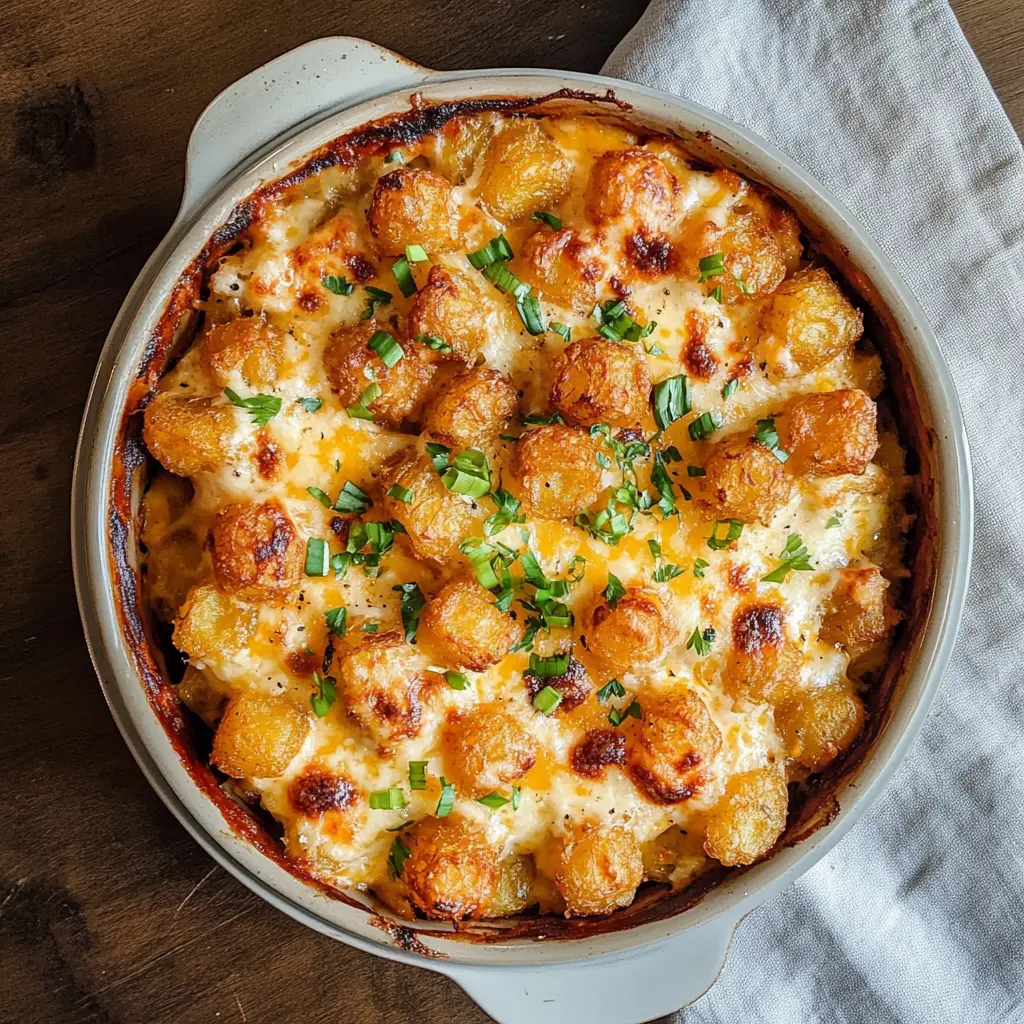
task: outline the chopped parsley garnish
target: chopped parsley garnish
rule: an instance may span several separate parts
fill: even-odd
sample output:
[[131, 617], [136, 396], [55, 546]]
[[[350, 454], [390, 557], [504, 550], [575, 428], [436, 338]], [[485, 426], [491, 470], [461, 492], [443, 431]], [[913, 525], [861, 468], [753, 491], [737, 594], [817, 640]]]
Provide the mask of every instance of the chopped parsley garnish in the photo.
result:
[[770, 450], [779, 462], [785, 463], [790, 455], [780, 447], [780, 440], [773, 418], [766, 418], [757, 421], [755, 432], [755, 439]]
[[529, 673], [541, 679], [557, 677], [565, 674], [569, 667], [570, 657], [569, 653], [562, 653], [545, 657], [535, 654], [530, 654], [529, 665]]
[[404, 503], [411, 503], [413, 499], [414, 491], [399, 484], [393, 484], [386, 493], [386, 496]]
[[699, 557], [695, 559], [692, 567], [694, 576], [699, 579], [704, 579], [704, 571], [710, 563]]
[[721, 395], [724, 401], [726, 400], [737, 390], [739, 382], [738, 378], [730, 378], [721, 389]]
[[456, 455], [453, 463], [442, 474], [442, 482], [447, 489], [457, 494], [464, 494], [474, 498], [481, 498], [490, 491], [490, 474], [486, 455], [478, 449], [468, 449]]
[[334, 509], [339, 512], [361, 514], [366, 512], [374, 504], [371, 498], [356, 485], [348, 480], [344, 485], [334, 505]]
[[555, 231], [561, 230], [562, 225], [562, 220], [556, 216], [546, 211], [538, 211], [531, 216], [533, 220], [545, 223]]
[[545, 686], [535, 696], [532, 703], [534, 708], [538, 711], [546, 715], [551, 715], [557, 708], [562, 700], [562, 694], [556, 689], [550, 686]]
[[329, 632], [333, 636], [345, 637], [347, 629], [347, 607], [338, 607], [324, 612], [326, 622]]
[[691, 410], [690, 388], [686, 375], [681, 374], [665, 379], [653, 387], [653, 406], [654, 416], [659, 429], [664, 430]]
[[368, 407], [372, 402], [381, 397], [383, 392], [379, 384], [371, 382], [367, 388], [363, 391], [355, 405], [345, 408], [350, 417], [373, 421], [373, 413]]
[[458, 690], [465, 690], [468, 685], [468, 679], [464, 673], [456, 670], [446, 670], [444, 674], [445, 681], [451, 689]]
[[401, 809], [406, 806], [406, 800], [401, 787], [394, 786], [384, 790], [374, 791], [369, 794], [369, 805], [372, 810], [392, 810]]
[[525, 522], [525, 515], [520, 512], [521, 506], [520, 500], [500, 486], [487, 496], [496, 505], [497, 511], [485, 520], [483, 527], [484, 535], [488, 537], [500, 532], [511, 524]]
[[697, 655], [703, 657], [709, 654], [716, 635], [715, 631], [713, 627], [709, 627], [701, 631], [698, 625], [694, 630], [687, 641], [686, 648], [688, 650], [693, 649]]
[[376, 354], [387, 367], [392, 367], [404, 357], [404, 351], [393, 335], [386, 331], [378, 331], [367, 341], [367, 347]]
[[[343, 578], [351, 565], [362, 565], [367, 576], [376, 575], [375, 570], [380, 564], [381, 558], [392, 546], [395, 533], [402, 532], [399, 524], [392, 522], [372, 522], [364, 523], [355, 520], [350, 527], [345, 552], [332, 556], [331, 563], [337, 579]], [[369, 548], [365, 553], [362, 548]]]
[[426, 773], [427, 761], [410, 761], [408, 764], [408, 777], [411, 790], [417, 791], [426, 789]]
[[603, 593], [603, 595], [611, 609], [615, 608], [618, 602], [625, 594], [625, 589], [619, 579], [609, 571], [607, 585]]
[[426, 604], [426, 599], [416, 582], [411, 582], [394, 586], [392, 590], [401, 593], [401, 616], [407, 642], [411, 644], [415, 642], [421, 613]]
[[704, 440], [723, 425], [723, 416], [717, 411], [703, 413], [690, 423], [688, 427], [689, 437], [695, 442]]
[[575, 524], [589, 533], [593, 537], [602, 541], [610, 546], [616, 546], [623, 536], [627, 535], [632, 528], [630, 519], [616, 509], [613, 499], [609, 499], [608, 505], [604, 509], [597, 511], [588, 509], [578, 514], [575, 518]]
[[297, 402], [307, 413], [315, 413], [323, 406], [323, 399], [312, 397], [305, 397], [297, 400]]
[[326, 275], [321, 278], [321, 284], [328, 290], [335, 294], [345, 296], [351, 295], [354, 289], [354, 285], [347, 280], [344, 276]]
[[617, 728], [627, 717], [632, 717], [639, 720], [642, 719], [642, 713], [641, 706], [638, 701], [634, 700], [624, 709], [620, 709], [613, 707], [609, 710], [608, 720], [612, 726]]
[[392, 265], [392, 273], [401, 292], [407, 298], [415, 294], [417, 290], [417, 286], [411, 270], [410, 260], [403, 254]]
[[814, 567], [809, 563], [810, 553], [803, 544], [799, 534], [791, 533], [788, 537], [785, 547], [780, 556], [781, 560], [776, 569], [761, 578], [761, 582], [778, 583], [784, 583], [790, 571], [813, 571]]
[[522, 425], [565, 425], [565, 420], [558, 412], [550, 414], [538, 413], [532, 413], [520, 416], [520, 421]]
[[626, 692], [619, 680], [613, 678], [598, 690], [596, 695], [597, 699], [600, 703], [605, 703], [612, 697], [620, 698], [625, 696]]
[[654, 464], [651, 475], [651, 485], [657, 489], [659, 496], [657, 506], [661, 509], [663, 516], [667, 517], [677, 512], [677, 508], [673, 483], [665, 464], [666, 452], [657, 452], [654, 459]]
[[726, 269], [724, 262], [724, 252], [719, 252], [700, 259], [698, 265], [700, 273], [699, 284], [712, 277], [725, 273]]
[[[734, 519], [716, 521], [707, 542], [707, 546], [713, 550], [723, 550], [727, 548], [741, 536], [744, 526], [742, 521]], [[719, 531], [722, 526], [728, 529], [724, 537], [719, 537]]]
[[454, 805], [455, 799], [455, 787], [453, 783], [449, 783], [444, 776], [440, 776], [441, 788], [441, 795], [435, 811], [435, 816], [439, 818], [444, 818], [449, 815]]
[[652, 577], [654, 582], [667, 582], [683, 574], [685, 569], [673, 563], [663, 563], [655, 568]]
[[368, 320], [373, 318], [379, 306], [388, 304], [392, 302], [393, 297], [392, 293], [386, 291], [372, 286], [366, 286], [365, 290], [367, 294], [367, 306], [361, 315], [361, 319]]
[[401, 838], [396, 837], [389, 852], [388, 863], [388, 867], [389, 875], [394, 879], [399, 878], [402, 874], [405, 862], [410, 855], [411, 851]]
[[243, 398], [231, 389], [226, 387], [223, 392], [234, 406], [247, 410], [250, 414], [253, 422], [260, 428], [265, 427], [269, 421], [280, 412], [282, 401], [279, 397], [261, 394]]
[[330, 554], [327, 542], [319, 538], [308, 538], [305, 562], [305, 575], [311, 577], [324, 577], [328, 575], [330, 564]]
[[310, 697], [310, 703], [313, 711], [318, 718], [322, 718], [327, 715], [336, 699], [336, 680], [331, 676], [322, 676], [314, 671], [313, 680], [316, 690]]

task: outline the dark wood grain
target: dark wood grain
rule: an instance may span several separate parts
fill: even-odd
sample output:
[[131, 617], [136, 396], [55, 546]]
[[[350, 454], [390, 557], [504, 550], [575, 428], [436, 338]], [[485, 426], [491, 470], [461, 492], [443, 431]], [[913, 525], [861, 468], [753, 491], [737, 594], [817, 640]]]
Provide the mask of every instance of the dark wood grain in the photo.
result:
[[[380, 0], [313, 5], [287, 0], [172, 0], [164, 5], [92, 0], [57, 7], [42, 0], [6, 0], [0, 11], [0, 337], [4, 400], [0, 405], [0, 571], [0, 645], [3, 712], [0, 716], [0, 1021], [21, 1024], [181, 1024], [447, 1021], [478, 1024], [486, 1019], [455, 986], [437, 976], [384, 962], [321, 937], [276, 912], [215, 867], [164, 809], [136, 768], [107, 713], [82, 640], [71, 582], [67, 515], [72, 456], [82, 407], [102, 341], [127, 288], [176, 213], [189, 128], [211, 96], [248, 70], [310, 38], [335, 33], [369, 37], [427, 65], [443, 68], [525, 64], [594, 71], [644, 8], [644, 0], [488, 4], [441, 0]], [[1024, 27], [1017, 0], [957, 0], [955, 8], [1019, 131], [1024, 118]]]

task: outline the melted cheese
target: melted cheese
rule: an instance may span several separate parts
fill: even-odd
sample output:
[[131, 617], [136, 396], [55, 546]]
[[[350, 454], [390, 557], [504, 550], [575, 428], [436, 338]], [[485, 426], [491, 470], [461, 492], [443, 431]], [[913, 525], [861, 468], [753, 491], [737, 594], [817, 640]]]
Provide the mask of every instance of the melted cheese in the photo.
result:
[[[788, 635], [804, 650], [803, 685], [813, 687], [847, 677], [847, 655], [815, 640], [833, 570], [849, 565], [882, 565], [891, 575], [901, 563], [901, 539], [892, 517], [903, 490], [898, 444], [890, 436], [884, 443], [897, 456], [855, 478], [802, 479], [769, 527], [749, 524], [731, 549], [711, 552], [706, 541], [711, 528], [681, 498], [679, 518], [635, 517], [635, 531], [611, 548], [567, 522], [527, 521], [525, 531], [547, 574], [562, 577], [576, 555], [586, 559], [585, 575], [567, 601], [577, 615], [614, 572], [624, 583], [658, 587], [678, 627], [680, 641], [656, 668], [621, 677], [631, 697], [689, 683], [704, 700], [724, 739], [705, 790], [693, 799], [669, 806], [648, 803], [623, 771], [611, 768], [600, 781], [577, 777], [568, 766], [569, 751], [588, 728], [606, 725], [607, 708], [591, 700], [576, 713], [548, 718], [525, 709], [542, 754], [522, 783], [522, 805], [493, 811], [467, 798], [458, 805], [506, 853], [534, 853], [543, 871], [561, 837], [584, 824], [621, 823], [647, 845], [674, 827], [699, 838], [673, 855], [670, 878], [683, 885], [708, 863], [699, 848], [702, 815], [717, 802], [730, 775], [785, 758], [770, 706], [727, 699], [719, 683], [736, 605], [752, 596], [769, 596], [785, 606]], [[357, 224], [369, 250], [364, 218], [373, 177], [390, 169], [378, 161], [346, 177], [332, 171], [310, 179], [275, 201], [242, 250], [221, 260], [211, 276], [207, 313], [218, 321], [251, 309], [288, 333], [283, 369], [274, 391], [283, 405], [266, 430], [284, 456], [286, 470], [267, 481], [250, 458], [238, 458], [194, 480], [195, 494], [187, 508], [172, 513], [149, 501], [147, 544], [159, 543], [172, 527], [204, 536], [218, 509], [238, 500], [280, 499], [300, 537], [330, 537], [330, 513], [305, 490], [313, 484], [334, 496], [348, 479], [373, 492], [377, 466], [410, 438], [348, 415], [331, 392], [323, 370], [323, 350], [334, 329], [358, 320], [367, 300], [363, 288], [338, 296], [319, 285], [320, 273], [345, 273], [326, 256], [314, 272], [295, 255], [333, 223]], [[338, 702], [327, 717], [317, 720], [300, 753], [280, 778], [247, 780], [265, 806], [284, 825], [287, 848], [322, 878], [339, 886], [384, 886], [393, 827], [434, 813], [444, 766], [439, 740], [446, 712], [489, 700], [523, 700], [524, 651], [471, 678], [465, 692], [440, 688], [426, 705], [421, 733], [380, 752]], [[646, 359], [653, 382], [679, 373], [689, 314], [697, 309], [712, 323], [705, 342], [722, 367], [711, 381], [692, 380], [693, 409], [720, 412], [725, 423], [714, 440], [735, 432], [750, 434], [757, 419], [776, 411], [794, 394], [851, 387], [878, 393], [882, 372], [876, 357], [848, 354], [808, 376], [776, 380], [754, 371], [727, 401], [720, 390], [755, 342], [761, 301], [719, 305], [690, 271], [632, 282], [631, 304], [658, 323], [649, 340], [663, 351]], [[429, 596], [446, 575], [416, 560], [401, 536], [373, 578], [354, 568], [342, 579], [306, 579], [297, 598], [283, 607], [261, 606], [256, 634], [245, 650], [219, 652], [196, 664], [231, 692], [292, 692], [307, 703], [311, 683], [289, 667], [288, 655], [310, 649], [320, 655], [326, 643], [325, 610], [346, 606], [350, 638], [358, 640], [361, 624], [377, 623], [381, 632], [401, 624], [395, 585], [415, 580]], [[553, 332], [534, 338], [524, 332], [512, 301], [482, 283], [490, 305], [485, 362], [512, 377], [526, 411], [547, 409], [550, 362], [564, 344]], [[583, 195], [593, 162], [601, 153], [636, 143], [624, 130], [587, 119], [547, 121], [546, 128], [574, 163], [574, 185], [553, 211], [569, 226], [584, 224]], [[691, 166], [671, 144], [658, 140], [647, 146], [668, 164], [680, 183], [680, 210], [722, 224], [744, 193]], [[355, 808], [310, 819], [295, 812], [287, 788], [313, 761], [349, 779], [361, 794]], [[817, 565], [813, 572], [793, 572], [782, 586], [754, 582], [773, 568], [790, 532], [799, 533]], [[535, 223], [504, 224], [476, 215], [467, 250], [504, 231], [516, 251]], [[186, 383], [195, 393], [218, 394], [192, 351], [164, 380], [169, 389]], [[678, 446], [683, 465], [702, 462], [706, 446], [688, 439], [686, 418], [669, 427], [663, 442]], [[571, 326], [575, 338], [594, 334], [594, 319], [543, 300], [545, 317]], [[602, 300], [619, 268], [622, 235], [609, 230], [602, 245]], [[690, 570], [668, 583], [652, 584], [651, 539], [659, 540], [666, 560]], [[409, 805], [402, 811], [369, 810], [366, 793], [402, 785]], [[715, 628], [718, 639], [705, 659], [685, 647], [685, 639], [697, 628]], [[256, 430], [247, 413], [236, 409], [234, 449], [252, 451]], [[425, 791], [408, 790], [408, 761], [427, 760], [429, 784]], [[382, 259], [380, 277], [367, 282], [394, 293], [393, 313], [409, 311]], [[460, 205], [474, 207], [478, 170], [455, 189]], [[508, 474], [510, 444], [492, 453], [493, 475]], [[598, 687], [607, 681], [585, 652], [577, 651]], [[466, 270], [465, 256], [457, 252], [433, 260]], [[239, 394], [252, 393], [239, 373], [227, 382]], [[315, 414], [298, 404], [303, 397], [323, 399]], [[537, 648], [550, 651], [563, 639], [540, 636]], [[729, 578], [741, 569], [750, 582], [742, 592]], [[498, 537], [519, 547], [519, 526]], [[312, 313], [301, 297], [312, 288], [318, 300]], [[701, 579], [691, 569], [697, 558], [709, 563]], [[442, 143], [428, 138], [420, 150], [435, 154]], [[615, 468], [605, 471], [605, 485], [619, 481]], [[639, 469], [641, 486], [648, 485], [649, 467]], [[421, 284], [426, 267], [414, 268]]]

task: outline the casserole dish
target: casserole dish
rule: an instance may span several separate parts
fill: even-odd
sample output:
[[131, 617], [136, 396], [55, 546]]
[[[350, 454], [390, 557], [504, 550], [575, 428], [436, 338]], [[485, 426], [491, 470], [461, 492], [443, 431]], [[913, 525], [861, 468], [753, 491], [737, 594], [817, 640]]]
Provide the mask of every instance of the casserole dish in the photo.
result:
[[[602, 1022], [642, 1020], [670, 1011], [700, 995], [715, 978], [737, 920], [825, 854], [885, 784], [923, 719], [955, 637], [969, 565], [971, 500], [968, 458], [956, 399], [933, 337], [919, 309], [882, 255], [845, 211], [781, 155], [707, 111], [665, 95], [592, 76], [513, 71], [442, 74], [426, 71], [360, 40], [331, 39], [309, 44], [245, 78], [215, 100], [199, 121], [190, 142], [185, 196], [179, 217], [126, 300], [103, 352], [83, 423], [73, 495], [73, 537], [76, 577], [86, 633], [110, 706], [136, 758], [166, 803], [215, 859], [269, 901], [312, 927], [365, 949], [447, 973], [499, 1021], [554, 1020], [568, 1006]], [[137, 608], [138, 584], [133, 528], [140, 494], [141, 446], [125, 432], [124, 408], [146, 385], [144, 369], [173, 343], [164, 309], [184, 300], [179, 281], [209, 238], [237, 229], [248, 208], [241, 201], [266, 181], [279, 178], [326, 142], [370, 121], [408, 109], [414, 91], [417, 105], [457, 103], [482, 97], [550, 98], [581, 105], [626, 107], [630, 120], [677, 134], [700, 159], [738, 171], [779, 191], [862, 297], [900, 355], [889, 371], [910, 423], [921, 466], [921, 530], [907, 640], [888, 677], [891, 698], [870, 744], [790, 831], [789, 844], [768, 861], [727, 879], [692, 907], [677, 901], [602, 927], [551, 930], [562, 942], [539, 942], [514, 930], [487, 932], [486, 941], [465, 941], [449, 929], [411, 927], [388, 920], [359, 893], [340, 901], [290, 871], [261, 827], [220, 792], [210, 774], [196, 771], [183, 719], [151, 653]]]

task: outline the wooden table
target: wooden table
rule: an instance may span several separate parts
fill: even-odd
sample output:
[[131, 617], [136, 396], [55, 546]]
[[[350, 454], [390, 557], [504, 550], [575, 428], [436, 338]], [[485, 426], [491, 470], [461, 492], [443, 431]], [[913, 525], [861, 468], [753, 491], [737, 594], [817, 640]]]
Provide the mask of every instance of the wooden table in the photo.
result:
[[[0, 17], [0, 296], [4, 398], [0, 415], [0, 523], [3, 531], [0, 636], [3, 710], [0, 723], [0, 1021], [23, 1024], [276, 1022], [478, 1022], [486, 1019], [455, 986], [433, 974], [398, 966], [325, 939], [273, 910], [218, 868], [183, 831], [144, 782], [108, 715], [84, 647], [71, 583], [68, 520], [71, 461], [86, 391], [104, 336], [129, 285], [174, 216], [182, 185], [183, 157], [190, 128], [209, 98], [245, 72], [312, 37], [334, 34], [364, 35], [432, 67], [535, 65], [594, 71], [643, 10], [644, 0], [524, 1], [514, 4], [465, 3], [458, 0], [356, 0], [348, 4], [178, 0], [163, 4], [90, 0], [56, 6], [43, 0], [5, 0]], [[1024, 123], [1024, 24], [1017, 0], [958, 0], [953, 5], [1018, 130]]]

